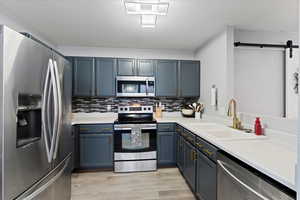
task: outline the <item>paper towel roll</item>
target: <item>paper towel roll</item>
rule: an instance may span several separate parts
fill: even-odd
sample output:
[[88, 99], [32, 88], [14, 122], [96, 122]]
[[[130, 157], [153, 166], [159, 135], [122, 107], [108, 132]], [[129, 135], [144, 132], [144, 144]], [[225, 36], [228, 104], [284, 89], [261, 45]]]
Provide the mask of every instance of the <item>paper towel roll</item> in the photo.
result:
[[214, 86], [212, 86], [211, 91], [211, 106], [217, 106], [217, 88]]

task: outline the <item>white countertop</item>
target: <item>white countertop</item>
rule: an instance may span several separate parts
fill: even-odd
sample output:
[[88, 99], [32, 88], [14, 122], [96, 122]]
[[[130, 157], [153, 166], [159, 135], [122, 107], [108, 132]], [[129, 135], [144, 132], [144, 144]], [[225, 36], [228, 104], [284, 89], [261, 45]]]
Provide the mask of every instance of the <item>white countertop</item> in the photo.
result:
[[[190, 130], [197, 135], [203, 138], [219, 148], [260, 171], [293, 190], [296, 190], [295, 181], [295, 168], [297, 155], [295, 149], [296, 148], [289, 148], [285, 145], [280, 145], [277, 141], [272, 139], [272, 137], [259, 137], [252, 135], [242, 133], [238, 135], [236, 130], [231, 129], [222, 124], [200, 120], [178, 117], [165, 117], [156, 120], [160, 123], [168, 122], [171, 123], [177, 123]], [[117, 114], [112, 113], [100, 114], [85, 114], [82, 113], [78, 114], [73, 114], [73, 125], [80, 124], [113, 123], [117, 118]], [[217, 132], [222, 128], [226, 128], [226, 133], [236, 136], [232, 138], [220, 137], [212, 134]]]

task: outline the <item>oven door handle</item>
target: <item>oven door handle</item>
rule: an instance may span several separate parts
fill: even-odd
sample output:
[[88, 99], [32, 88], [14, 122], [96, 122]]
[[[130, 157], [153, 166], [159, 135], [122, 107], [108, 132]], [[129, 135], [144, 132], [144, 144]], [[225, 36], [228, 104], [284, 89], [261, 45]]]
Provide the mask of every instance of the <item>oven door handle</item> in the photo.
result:
[[156, 131], [158, 129], [154, 127], [144, 127], [146, 128], [141, 128], [141, 130], [151, 130]]
[[119, 131], [125, 131], [123, 130], [129, 131], [127, 130], [131, 131], [133, 129], [129, 127], [115, 127], [114, 130]]

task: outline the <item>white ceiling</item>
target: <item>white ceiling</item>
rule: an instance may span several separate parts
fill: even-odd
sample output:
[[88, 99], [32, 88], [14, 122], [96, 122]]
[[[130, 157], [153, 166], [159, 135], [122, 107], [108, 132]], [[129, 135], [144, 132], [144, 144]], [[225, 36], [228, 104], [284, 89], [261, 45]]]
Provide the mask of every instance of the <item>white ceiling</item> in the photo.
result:
[[23, 23], [29, 25], [60, 46], [91, 46], [114, 47], [143, 48], [155, 48], [189, 50], [194, 50], [200, 46], [211, 37], [221, 31], [227, 25], [233, 25], [240, 29], [281, 31], [298, 31], [298, 0], [172, 0], [169, 10], [168, 16], [162, 16], [158, 18], [158, 23], [156, 28], [152, 30], [143, 30], [140, 25], [139, 17], [126, 15], [123, 5], [120, 0], [11, 0], [0, 0], [0, 12], [4, 10], [6, 14], [12, 15]]

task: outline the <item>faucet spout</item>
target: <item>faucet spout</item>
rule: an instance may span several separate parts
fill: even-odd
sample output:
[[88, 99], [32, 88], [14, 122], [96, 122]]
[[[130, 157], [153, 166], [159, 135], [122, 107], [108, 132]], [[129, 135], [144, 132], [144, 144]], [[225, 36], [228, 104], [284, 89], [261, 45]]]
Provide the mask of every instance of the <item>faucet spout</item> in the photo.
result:
[[241, 121], [238, 119], [237, 114], [237, 103], [235, 99], [231, 99], [229, 102], [227, 115], [228, 117], [232, 117], [233, 121], [232, 126], [232, 128], [237, 129], [242, 129]]

